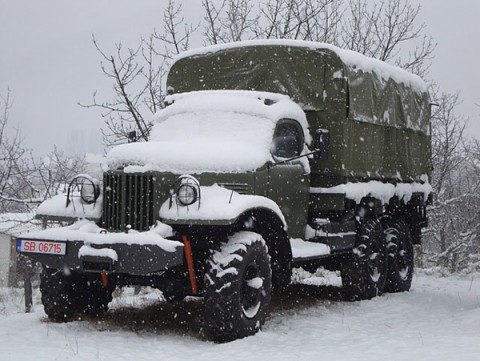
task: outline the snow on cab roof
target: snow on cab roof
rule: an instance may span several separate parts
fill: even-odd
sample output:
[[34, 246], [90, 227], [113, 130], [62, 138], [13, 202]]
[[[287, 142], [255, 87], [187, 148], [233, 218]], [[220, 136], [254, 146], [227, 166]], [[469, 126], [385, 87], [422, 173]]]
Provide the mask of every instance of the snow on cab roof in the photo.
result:
[[303, 128], [307, 141], [309, 142], [308, 124], [305, 114], [300, 106], [291, 100], [289, 96], [275, 93], [257, 91], [235, 90], [204, 90], [170, 95], [165, 98], [165, 102], [168, 106], [155, 114], [154, 118], [156, 122], [161, 122], [171, 116], [186, 113], [209, 112], [213, 111], [238, 113], [262, 117], [276, 122], [281, 119], [294, 119], [298, 121]]
[[257, 169], [273, 159], [270, 151], [275, 127], [278, 121], [285, 118], [297, 120], [303, 128], [306, 141], [310, 140], [308, 125], [305, 114], [300, 107], [287, 96], [271, 93], [247, 91], [200, 91], [173, 95], [166, 97], [167, 107], [159, 111], [155, 116], [156, 122], [152, 130], [150, 141], [120, 145], [112, 149], [107, 155], [107, 163], [110, 169], [124, 167], [125, 172], [163, 171], [178, 174], [212, 172], [234, 172], [251, 171]]
[[189, 50], [179, 54], [173, 59], [174, 63], [184, 58], [200, 56], [232, 49], [245, 47], [268, 46], [276, 46], [306, 48], [316, 50], [328, 50], [336, 54], [344, 64], [348, 67], [350, 71], [356, 72], [360, 71], [374, 73], [383, 80], [391, 79], [398, 83], [402, 83], [411, 87], [422, 93], [427, 91], [427, 86], [423, 80], [418, 76], [398, 67], [386, 63], [377, 59], [366, 56], [357, 52], [340, 48], [330, 44], [309, 41], [282, 39], [269, 39], [267, 40], [249, 40], [245, 41], [220, 44]]

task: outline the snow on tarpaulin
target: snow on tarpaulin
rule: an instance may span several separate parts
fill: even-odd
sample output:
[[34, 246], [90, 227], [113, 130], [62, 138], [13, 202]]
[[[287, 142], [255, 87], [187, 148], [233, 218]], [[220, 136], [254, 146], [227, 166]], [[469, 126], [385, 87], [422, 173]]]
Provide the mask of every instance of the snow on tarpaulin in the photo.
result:
[[[283, 118], [297, 119], [302, 126], [308, 143], [310, 139], [306, 118], [301, 108], [286, 96], [271, 93], [243, 91], [204, 91], [168, 96], [166, 102], [172, 104], [157, 113], [155, 117], [156, 123], [152, 129], [151, 140], [145, 143], [134, 143], [117, 146], [107, 154], [107, 163], [110, 169], [114, 169], [125, 166], [124, 172], [168, 171], [176, 174], [214, 172], [241, 172], [255, 170], [273, 159], [270, 151], [273, 134], [277, 121]], [[271, 105], [266, 105], [265, 98], [274, 101]]]
[[[52, 228], [25, 234], [25, 238], [32, 239], [48, 239], [58, 241], [82, 241], [89, 244], [103, 245], [121, 243], [126, 244], [155, 245], [160, 247], [167, 252], [175, 252], [177, 247], [183, 246], [180, 242], [164, 239], [172, 234], [172, 230], [169, 226], [159, 222], [148, 231], [142, 232], [131, 230], [127, 233], [104, 233], [105, 230], [97, 226], [94, 222], [82, 219], [69, 226], [58, 228]], [[89, 252], [85, 248], [84, 252]]]
[[333, 193], [338, 194], [345, 194], [345, 197], [359, 203], [361, 199], [367, 196], [371, 196], [382, 201], [383, 204], [387, 204], [392, 197], [396, 196], [406, 204], [411, 198], [413, 193], [423, 193], [425, 201], [427, 199], [429, 194], [433, 191], [431, 185], [427, 182], [423, 184], [419, 183], [399, 183], [395, 185], [387, 183], [383, 183], [378, 181], [370, 181], [368, 182], [363, 182], [342, 184], [337, 186], [327, 188], [315, 187], [310, 187], [310, 193], [318, 193], [329, 194]]
[[269, 199], [261, 196], [249, 195], [243, 195], [216, 185], [211, 186], [204, 186], [200, 187], [201, 195], [199, 208], [198, 201], [190, 206], [179, 206], [174, 202], [170, 207], [170, 202], [166, 201], [161, 207], [160, 212], [160, 218], [171, 221], [195, 219], [196, 220], [231, 220], [236, 218], [245, 211], [249, 209], [260, 208], [266, 208], [276, 213], [286, 228], [286, 223], [283, 215], [280, 209], [276, 203]]
[[330, 44], [307, 41], [283, 39], [270, 39], [266, 40], [251, 40], [214, 45], [190, 50], [179, 54], [174, 58], [173, 63], [185, 58], [190, 57], [201, 56], [210, 53], [214, 53], [229, 49], [239, 48], [247, 46], [277, 46], [300, 47], [314, 49], [327, 49], [337, 54], [342, 61], [353, 70], [374, 73], [379, 77], [385, 81], [391, 79], [397, 82], [413, 87], [420, 93], [427, 92], [427, 87], [424, 81], [418, 76], [398, 67], [390, 65], [377, 59], [371, 58], [354, 51], [339, 48]]

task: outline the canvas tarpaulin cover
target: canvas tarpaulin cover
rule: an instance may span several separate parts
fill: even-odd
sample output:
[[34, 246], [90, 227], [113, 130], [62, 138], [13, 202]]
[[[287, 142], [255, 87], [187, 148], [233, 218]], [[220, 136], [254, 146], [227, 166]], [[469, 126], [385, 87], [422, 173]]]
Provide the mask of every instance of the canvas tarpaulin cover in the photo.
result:
[[[276, 40], [235, 43], [204, 48], [182, 54], [175, 59], [168, 76], [167, 84], [174, 93], [211, 89], [236, 89], [274, 92], [288, 95], [306, 111], [312, 133], [319, 128], [327, 128], [332, 135], [331, 159], [317, 166], [313, 163], [313, 171], [353, 178], [377, 178], [418, 179], [423, 174], [431, 174], [430, 149], [429, 100], [425, 85], [420, 78], [403, 70], [353, 52], [340, 49], [327, 44]], [[357, 158], [363, 153], [365, 159]]]

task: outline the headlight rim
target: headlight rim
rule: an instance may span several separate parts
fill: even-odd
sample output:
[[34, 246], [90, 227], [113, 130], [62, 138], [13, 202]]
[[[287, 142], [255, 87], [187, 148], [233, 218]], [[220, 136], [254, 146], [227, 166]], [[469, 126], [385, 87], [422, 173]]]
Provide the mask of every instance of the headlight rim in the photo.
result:
[[[193, 204], [197, 201], [198, 197], [198, 193], [195, 187], [189, 184], [181, 184], [177, 189], [176, 193], [176, 197], [179, 203], [183, 206], [189, 206]], [[186, 201], [183, 200], [189, 196], [184, 195], [181, 195], [182, 188], [183, 189], [187, 188], [191, 190], [193, 194], [191, 196], [191, 201], [184, 202]]]
[[[94, 204], [98, 198], [99, 196], [99, 189], [98, 185], [95, 184], [92, 179], [84, 178], [87, 181], [83, 181], [81, 185], [80, 192], [80, 197], [82, 202], [86, 204]], [[87, 199], [84, 196], [84, 190], [86, 186], [90, 186], [93, 191], [93, 198]]]
[[[74, 177], [70, 183], [68, 188], [67, 195], [66, 208], [73, 200], [73, 198], [80, 197], [80, 203], [86, 205], [94, 205], [98, 200], [100, 196], [101, 192], [100, 188], [100, 184], [98, 180], [88, 175], [84, 174], [79, 174]], [[86, 186], [90, 186], [93, 191], [93, 197], [89, 198], [85, 197], [84, 190]]]
[[[173, 193], [177, 204], [177, 206], [184, 207], [188, 207], [198, 202], [198, 207], [200, 207], [200, 201], [201, 197], [200, 184], [198, 180], [194, 177], [190, 175], [183, 175], [178, 177], [176, 181], [175, 189]], [[180, 191], [186, 187], [192, 190], [193, 195], [192, 200], [188, 202], [184, 202], [184, 196], [181, 196]]]

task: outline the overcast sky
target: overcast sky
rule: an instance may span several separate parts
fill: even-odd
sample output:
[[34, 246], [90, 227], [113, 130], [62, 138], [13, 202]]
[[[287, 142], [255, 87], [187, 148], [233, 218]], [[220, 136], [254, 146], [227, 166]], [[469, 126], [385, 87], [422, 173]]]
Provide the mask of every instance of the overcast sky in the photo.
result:
[[[96, 90], [107, 97], [111, 93], [110, 84], [102, 75], [99, 67], [100, 57], [92, 45], [91, 37], [94, 33], [101, 45], [107, 48], [120, 41], [128, 46], [135, 46], [141, 36], [147, 36], [155, 28], [160, 28], [164, 1], [156, 0], [117, 0], [113, 1], [99, 0], [0, 0], [0, 92], [4, 95], [8, 86], [11, 90], [14, 102], [10, 115], [11, 125], [20, 127], [26, 144], [35, 150], [36, 154], [45, 154], [52, 150], [54, 144], [69, 151], [102, 152], [100, 129], [103, 123], [97, 112], [79, 107], [78, 102], [87, 103], [91, 100], [92, 92]], [[464, 102], [458, 110], [470, 119], [470, 133], [480, 139], [480, 108], [474, 104], [480, 102], [480, 93], [477, 88], [480, 83], [480, 43], [479, 0], [418, 0], [422, 6], [422, 19], [427, 25], [426, 33], [432, 36], [438, 44], [430, 75], [446, 92], [460, 91]], [[192, 20], [198, 13], [200, 0], [184, 0], [183, 4], [187, 16]]]

